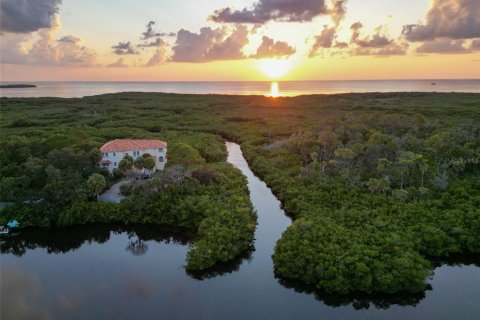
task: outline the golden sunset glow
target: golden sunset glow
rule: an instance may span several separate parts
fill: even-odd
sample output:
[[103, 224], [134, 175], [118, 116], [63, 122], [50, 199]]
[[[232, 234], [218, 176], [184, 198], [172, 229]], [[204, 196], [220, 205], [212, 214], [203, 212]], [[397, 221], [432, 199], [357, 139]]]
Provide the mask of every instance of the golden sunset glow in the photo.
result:
[[292, 68], [292, 64], [291, 60], [286, 59], [282, 58], [271, 58], [269, 59], [263, 59], [258, 62], [258, 66], [260, 71], [266, 76], [272, 79], [278, 79], [288, 74], [288, 73]]
[[[1, 81], [257, 81], [413, 79], [476, 79], [480, 77], [480, 34], [478, 25], [461, 23], [465, 21], [477, 21], [478, 11], [477, 1], [465, 0], [407, 0], [403, 2], [374, 0], [354, 1], [297, 1], [293, 0], [275, 1], [264, 0], [208, 1], [199, 6], [198, 1], [184, 0], [181, 7], [175, 2], [164, 0], [141, 0], [142, 4], [125, 0], [113, 10], [110, 1], [74, 1], [42, 0], [45, 5], [38, 6], [34, 0], [23, 6], [16, 0], [2, 0], [18, 10], [9, 20], [3, 19], [0, 37]], [[442, 12], [456, 12], [464, 7], [465, 18], [449, 19]], [[93, 9], [102, 19], [88, 19]], [[178, 14], [186, 19], [174, 18]]]

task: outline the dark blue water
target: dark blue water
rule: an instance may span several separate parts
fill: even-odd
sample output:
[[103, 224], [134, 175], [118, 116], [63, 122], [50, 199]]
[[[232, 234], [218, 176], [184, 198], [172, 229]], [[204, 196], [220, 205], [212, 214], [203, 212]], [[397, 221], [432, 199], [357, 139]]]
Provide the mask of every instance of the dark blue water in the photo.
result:
[[278, 201], [264, 183], [254, 176], [243, 157], [238, 145], [228, 143], [229, 160], [247, 176], [252, 200], [259, 217], [256, 233], [255, 250], [232, 262], [203, 274], [187, 274], [183, 266], [191, 237], [187, 234], [150, 226], [91, 226], [46, 230], [28, 230], [1, 240], [1, 319], [299, 319], [476, 319], [480, 313], [480, 270], [478, 260], [460, 260], [457, 265], [444, 265], [436, 269], [434, 278], [430, 282], [432, 289], [417, 295], [373, 296], [326, 296], [275, 278], [271, 257], [275, 243], [290, 222], [281, 209]]
[[[58, 97], [81, 97], [102, 94], [134, 91], [139, 92], [157, 92], [199, 94], [227, 94], [250, 95], [272, 95], [272, 83], [268, 82], [254, 81], [241, 82], [237, 81], [226, 81], [222, 82], [27, 82], [38, 86], [34, 88], [10, 89], [0, 89], [0, 97], [43, 97], [47, 96]], [[279, 91], [278, 96], [295, 96], [305, 94], [325, 94], [359, 92], [409, 92], [413, 91], [430, 92], [473, 92], [480, 93], [480, 79], [466, 80], [425, 80], [376, 80], [354, 81], [294, 81], [278, 82]], [[10, 82], [4, 84], [15, 84]]]

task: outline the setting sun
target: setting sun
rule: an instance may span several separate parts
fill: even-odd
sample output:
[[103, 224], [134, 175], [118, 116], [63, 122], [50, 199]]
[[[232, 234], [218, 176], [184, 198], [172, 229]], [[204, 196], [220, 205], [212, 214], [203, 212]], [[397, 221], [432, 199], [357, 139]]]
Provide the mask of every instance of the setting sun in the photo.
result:
[[266, 76], [273, 79], [277, 79], [281, 77], [286, 75], [292, 68], [292, 64], [290, 60], [283, 58], [272, 58], [268, 59], [263, 59], [258, 61], [258, 67], [261, 72]]

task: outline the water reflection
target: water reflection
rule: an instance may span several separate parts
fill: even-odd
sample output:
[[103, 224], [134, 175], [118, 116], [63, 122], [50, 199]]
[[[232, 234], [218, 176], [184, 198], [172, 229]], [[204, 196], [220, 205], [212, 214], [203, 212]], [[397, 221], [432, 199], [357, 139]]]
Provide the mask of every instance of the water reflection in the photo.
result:
[[128, 242], [125, 249], [135, 255], [140, 255], [145, 254], [148, 249], [145, 241], [154, 240], [158, 242], [186, 245], [192, 242], [193, 238], [192, 234], [186, 231], [180, 231], [158, 226], [134, 225], [126, 225], [122, 226], [110, 225], [91, 225], [87, 226], [79, 226], [64, 228], [38, 228], [24, 229], [20, 232], [1, 239], [0, 245], [0, 252], [4, 254], [8, 253], [17, 256], [23, 256], [29, 250], [34, 250], [38, 248], [46, 249], [48, 254], [65, 254], [78, 249], [86, 243], [106, 243], [110, 238], [111, 234], [118, 234], [126, 232], [128, 235]]
[[280, 91], [278, 82], [272, 82], [270, 88], [270, 92], [268, 96], [275, 98], [280, 96]]
[[[321, 302], [329, 306], [336, 307], [346, 306], [350, 305], [357, 310], [364, 309], [369, 309], [372, 305], [378, 309], [389, 309], [392, 305], [403, 306], [417, 306], [426, 296], [427, 292], [433, 291], [434, 287], [428, 283], [425, 291], [417, 293], [402, 292], [393, 294], [380, 294], [376, 293], [370, 294], [366, 294], [360, 292], [344, 295], [329, 294], [314, 287], [306, 285], [301, 282], [283, 278], [275, 274], [275, 277], [282, 286], [292, 289], [296, 292], [310, 294], [314, 296], [316, 300]], [[470, 253], [468, 254], [458, 254], [443, 258], [431, 258], [432, 263], [435, 268], [458, 267], [473, 266], [480, 267], [480, 254], [476, 253]]]
[[255, 250], [253, 246], [250, 246], [248, 250], [244, 251], [244, 252], [234, 259], [227, 262], [219, 263], [212, 267], [205, 270], [199, 271], [188, 271], [187, 269], [187, 274], [192, 278], [198, 280], [202, 280], [214, 278], [219, 276], [223, 276], [234, 272], [239, 271], [241, 265], [245, 262], [252, 262], [252, 254]]
[[[115, 239], [122, 245], [126, 245], [126, 250], [136, 256], [145, 255], [150, 250], [154, 251], [149, 256], [158, 255], [159, 243], [180, 244], [171, 251], [185, 250], [185, 246], [191, 244], [193, 239], [191, 234], [154, 226], [135, 225], [135, 226], [96, 225], [56, 229], [27, 229], [1, 240], [1, 252], [21, 256], [39, 248], [44, 249], [50, 254], [65, 256], [75, 262], [75, 255], [66, 256], [67, 252], [78, 251], [81, 247], [88, 248], [107, 246], [113, 241], [113, 235], [121, 235]], [[187, 272], [188, 278], [206, 282], [206, 288], [216, 286], [207, 280], [214, 278], [222, 278], [217, 284], [224, 283], [228, 288], [233, 283], [240, 283], [246, 287], [239, 290], [237, 294], [243, 296], [252, 290], [265, 293], [261, 295], [276, 297], [290, 297], [289, 292], [301, 293], [314, 297], [319, 306], [342, 308], [387, 310], [393, 306], [421, 306], [420, 302], [433, 292], [436, 285], [434, 280], [427, 290], [418, 294], [402, 293], [392, 295], [380, 294], [368, 294], [332, 295], [307, 286], [302, 283], [276, 277], [272, 280], [280, 285], [276, 286], [269, 282], [251, 277], [258, 274], [257, 268], [247, 269], [255, 264], [253, 257], [256, 250], [252, 247], [235, 260], [218, 265], [202, 272]], [[2, 266], [2, 279], [1, 288], [3, 292], [11, 292], [3, 303], [9, 302], [9, 313], [14, 307], [27, 315], [34, 311], [41, 317], [48, 318], [48, 312], [32, 305], [27, 307], [22, 303], [28, 299], [36, 301], [35, 296], [39, 289], [33, 274], [8, 263]], [[121, 286], [118, 290], [129, 300], [138, 300], [153, 299], [161, 288], [175, 284], [168, 292], [174, 294], [195, 285], [184, 280], [178, 283], [179, 279], [174, 278], [169, 282], [153, 282], [147, 272], [130, 272], [121, 277], [122, 281], [116, 276], [112, 278]], [[74, 289], [55, 293], [55, 301], [63, 311], [77, 312], [79, 301], [83, 299], [84, 292], [78, 293]], [[480, 255], [463, 255], [435, 261], [434, 266], [447, 265], [457, 267], [467, 265], [480, 266]], [[160, 274], [164, 274], [168, 278], [174, 274], [170, 268], [157, 263], [152, 267]], [[109, 292], [116, 289], [111, 283], [106, 283], [99, 289], [86, 285], [87, 291], [98, 290]], [[81, 273], [82, 265], [79, 270], [72, 268], [71, 272]], [[52, 290], [44, 282], [45, 290]], [[132, 263], [137, 264], [141, 261], [134, 259]], [[221, 286], [219, 290], [228, 290]], [[107, 251], [100, 251], [109, 256]], [[127, 263], [126, 270], [131, 270]], [[10, 289], [15, 284], [16, 290]], [[97, 283], [103, 276], [93, 282]], [[176, 268], [182, 268], [179, 263]], [[60, 277], [64, 281], [69, 281]]]
[[[125, 225], [121, 226], [111, 225], [90, 225], [86, 226], [77, 226], [65, 228], [39, 228], [23, 229], [21, 232], [2, 239], [0, 243], [0, 252], [3, 254], [12, 254], [16, 256], [23, 256], [30, 250], [34, 250], [38, 248], [46, 249], [48, 254], [65, 254], [76, 250], [88, 243], [96, 243], [101, 244], [109, 241], [111, 234], [117, 234], [126, 233], [128, 241], [125, 250], [135, 256], [141, 256], [146, 254], [149, 247], [147, 242], [151, 240], [168, 244], [176, 244], [185, 245], [192, 244], [194, 237], [192, 233], [159, 226], [137, 225]], [[253, 252], [256, 249], [252, 246], [236, 258], [230, 261], [218, 264], [208, 269], [202, 271], [186, 272], [191, 277], [198, 280], [208, 279], [238, 271], [241, 264], [245, 261], [251, 261]]]
[[139, 238], [135, 232], [129, 232], [128, 235], [129, 243], [126, 248], [126, 251], [130, 251], [133, 255], [138, 256], [144, 255], [147, 251], [148, 249], [148, 245], [143, 240]]
[[347, 306], [351, 305], [355, 310], [368, 309], [373, 305], [376, 309], [389, 309], [392, 305], [407, 306], [417, 306], [426, 296], [426, 292], [432, 290], [431, 285], [428, 285], [426, 291], [417, 293], [410, 293], [406, 292], [393, 294], [375, 294], [355, 293], [344, 295], [329, 294], [325, 292], [318, 290], [314, 287], [308, 286], [300, 282], [282, 278], [276, 276], [277, 279], [284, 287], [292, 289], [296, 292], [310, 294], [314, 296], [316, 300], [321, 302], [329, 306], [336, 307]]
[[0, 303], [0, 315], [2, 319], [51, 319], [50, 313], [42, 307], [38, 301], [39, 297], [39, 289], [38, 280], [21, 268], [15, 265], [8, 265], [1, 268], [0, 295], [1, 296]]

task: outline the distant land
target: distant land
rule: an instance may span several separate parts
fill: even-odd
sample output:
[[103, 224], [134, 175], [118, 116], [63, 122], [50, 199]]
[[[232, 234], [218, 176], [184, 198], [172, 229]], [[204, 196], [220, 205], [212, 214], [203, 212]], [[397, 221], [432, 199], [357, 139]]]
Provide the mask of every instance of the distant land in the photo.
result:
[[8, 89], [17, 88], [32, 88], [37, 87], [36, 85], [28, 84], [12, 84], [8, 85], [0, 85], [0, 88], [10, 88]]

